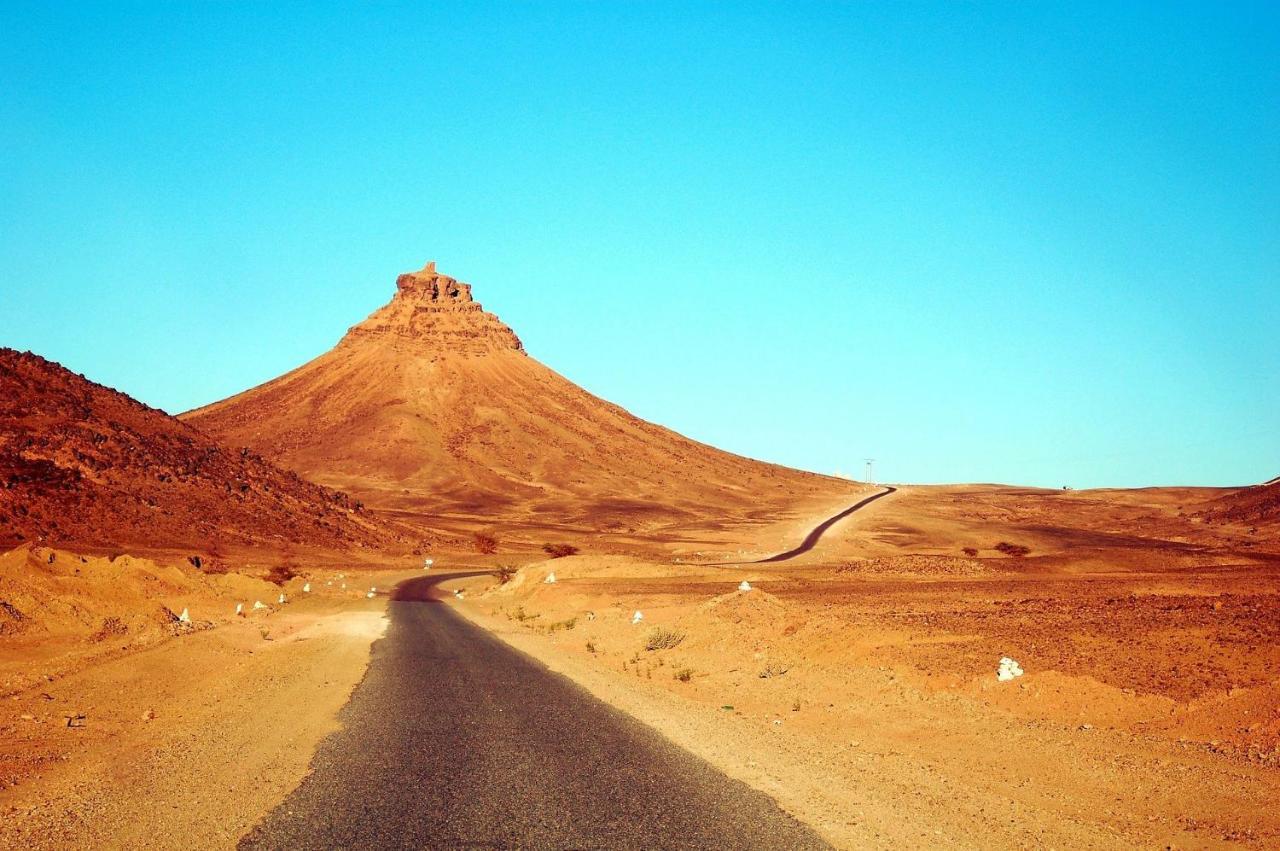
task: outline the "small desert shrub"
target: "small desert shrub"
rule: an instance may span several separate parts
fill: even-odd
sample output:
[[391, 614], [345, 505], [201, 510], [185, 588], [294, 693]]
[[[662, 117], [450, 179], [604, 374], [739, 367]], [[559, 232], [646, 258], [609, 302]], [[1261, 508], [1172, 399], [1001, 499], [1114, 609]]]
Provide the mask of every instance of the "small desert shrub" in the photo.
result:
[[676, 680], [682, 682], [689, 682], [693, 675], [693, 669], [686, 667], [678, 669], [674, 672], [673, 677]]
[[962, 549], [966, 556], [972, 557], [976, 557], [978, 554], [978, 550], [973, 547], [966, 547]]
[[781, 662], [769, 662], [759, 673], [759, 678], [771, 678], [781, 676], [788, 672], [789, 668], [788, 664]]
[[266, 580], [279, 586], [298, 575], [292, 565], [285, 564], [281, 564], [272, 567], [267, 576]]
[[573, 617], [562, 621], [554, 622], [549, 625], [549, 631], [554, 632], [562, 629], [565, 630], [572, 630], [576, 625], [577, 618]]
[[1030, 551], [1029, 547], [1024, 546], [1002, 541], [993, 548], [997, 551], [1013, 557], [1022, 557], [1027, 555]]
[[474, 545], [477, 551], [482, 554], [492, 554], [497, 552], [498, 546], [498, 541], [494, 536], [488, 533], [478, 532], [473, 534]]
[[663, 627], [657, 627], [649, 634], [645, 646], [646, 650], [653, 651], [673, 648], [679, 645], [685, 638], [685, 633]]
[[508, 615], [509, 618], [523, 623], [523, 622], [535, 619], [539, 617], [539, 614], [529, 614], [524, 610], [523, 606], [519, 606], [513, 612]]
[[542, 546], [543, 551], [554, 559], [575, 555], [579, 551], [576, 546], [568, 544], [555, 544], [547, 543]]
[[498, 565], [495, 574], [499, 583], [505, 585], [513, 578], [517, 571], [515, 566], [508, 564]]
[[587, 640], [585, 647], [588, 652], [594, 654], [597, 652], [597, 647], [592, 640]]
[[105, 640], [109, 638], [123, 635], [128, 632], [128, 627], [119, 617], [113, 616], [108, 616], [103, 619], [101, 626], [98, 631], [91, 636], [91, 640], [97, 642]]

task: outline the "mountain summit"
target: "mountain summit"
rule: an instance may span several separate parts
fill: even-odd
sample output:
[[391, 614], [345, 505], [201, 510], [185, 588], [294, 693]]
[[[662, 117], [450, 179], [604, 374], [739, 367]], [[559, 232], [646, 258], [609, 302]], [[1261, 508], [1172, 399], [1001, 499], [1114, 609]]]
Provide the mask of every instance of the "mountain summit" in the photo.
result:
[[351, 329], [343, 343], [359, 341], [363, 338], [377, 337], [402, 348], [436, 348], [456, 355], [482, 356], [498, 349], [523, 351], [523, 345], [511, 329], [473, 300], [470, 285], [437, 272], [435, 262], [431, 260], [419, 271], [400, 275], [396, 282], [397, 291], [391, 302]]
[[798, 497], [848, 494], [849, 483], [735, 456], [643, 420], [585, 391], [526, 354], [514, 332], [473, 300], [470, 286], [438, 272], [430, 262], [421, 271], [400, 275], [391, 301], [348, 332], [333, 350], [266, 384], [183, 415], [184, 419], [234, 445], [245, 445], [312, 480], [353, 492], [370, 506], [425, 520], [453, 516], [631, 532], [713, 518], [718, 523], [794, 505]]

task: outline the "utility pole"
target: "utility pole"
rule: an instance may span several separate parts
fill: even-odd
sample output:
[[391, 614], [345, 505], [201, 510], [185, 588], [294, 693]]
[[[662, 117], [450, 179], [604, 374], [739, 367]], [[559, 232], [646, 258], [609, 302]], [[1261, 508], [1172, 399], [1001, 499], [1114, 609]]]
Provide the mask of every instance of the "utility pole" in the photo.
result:
[[873, 464], [876, 459], [868, 458], [864, 460], [866, 464], [865, 471], [865, 479], [867, 483], [874, 484], [873, 475]]

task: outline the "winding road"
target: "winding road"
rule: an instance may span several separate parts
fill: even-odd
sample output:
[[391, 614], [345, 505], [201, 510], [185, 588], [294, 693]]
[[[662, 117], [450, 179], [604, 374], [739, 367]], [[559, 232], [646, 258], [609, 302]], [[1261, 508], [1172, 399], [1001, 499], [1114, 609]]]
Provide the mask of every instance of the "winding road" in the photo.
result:
[[825, 532], [838, 522], [875, 501], [896, 492], [897, 488], [885, 485], [884, 490], [865, 498], [827, 519], [813, 528], [797, 547], [751, 563], [769, 563], [785, 561], [812, 550]]
[[468, 621], [441, 602], [440, 582], [478, 574], [424, 575], [400, 585], [389, 603], [389, 632], [374, 645], [367, 674], [340, 715], [342, 728], [322, 741], [305, 781], [239, 843], [242, 849], [423, 848], [520, 849], [812, 849], [828, 847], [812, 830], [781, 811], [770, 798], [729, 777]]

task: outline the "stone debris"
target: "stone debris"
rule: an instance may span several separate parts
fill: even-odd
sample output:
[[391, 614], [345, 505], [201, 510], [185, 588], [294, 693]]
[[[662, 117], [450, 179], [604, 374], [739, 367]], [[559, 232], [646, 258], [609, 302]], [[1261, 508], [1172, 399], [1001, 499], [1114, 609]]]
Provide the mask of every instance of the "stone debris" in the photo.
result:
[[555, 584], [557, 580], [554, 572], [550, 572], [544, 580], [544, 584]]
[[738, 590], [742, 592], [747, 592], [752, 590], [752, 587], [748, 581], [744, 580], [738, 585]]
[[642, 611], [636, 610], [633, 615], [631, 622], [635, 625], [643, 620], [643, 616]]
[[286, 600], [286, 596], [284, 593], [280, 593], [278, 599], [278, 604], [281, 605], [285, 604]]
[[259, 600], [254, 603], [252, 608], [256, 611], [261, 610], [269, 608]]
[[237, 616], [243, 616], [244, 612], [243, 611], [243, 603], [237, 603], [234, 614]]
[[184, 608], [178, 617], [178, 622], [190, 624], [191, 620], [188, 608]]
[[310, 593], [311, 589], [311, 584], [308, 582], [303, 585], [303, 593]]
[[423, 568], [425, 570], [429, 570], [434, 563], [434, 559], [429, 558], [424, 559]]
[[1024, 671], [1020, 666], [1017, 661], [1009, 657], [1004, 657], [1000, 659], [997, 674], [998, 681], [1003, 682], [1012, 680], [1023, 675]]

